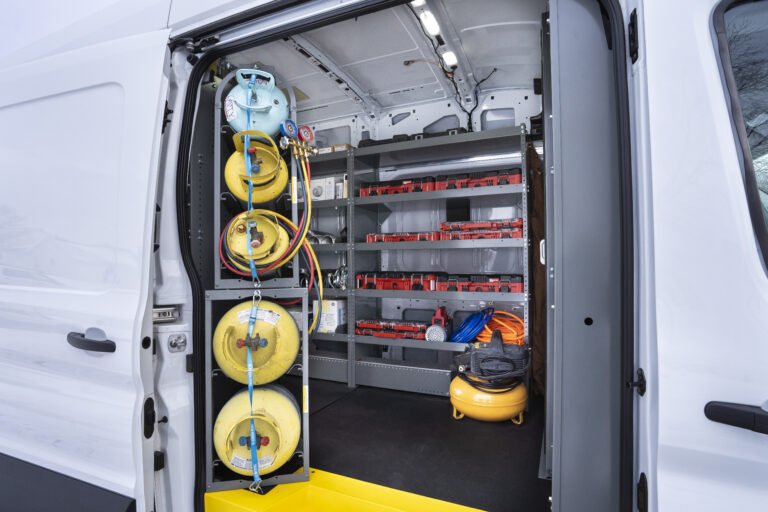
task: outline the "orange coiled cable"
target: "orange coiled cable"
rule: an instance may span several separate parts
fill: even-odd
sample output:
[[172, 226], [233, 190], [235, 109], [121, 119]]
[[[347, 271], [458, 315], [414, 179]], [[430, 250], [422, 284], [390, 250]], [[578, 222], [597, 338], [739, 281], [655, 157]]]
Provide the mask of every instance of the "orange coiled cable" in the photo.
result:
[[493, 331], [497, 330], [501, 332], [503, 342], [520, 345], [524, 345], [525, 341], [525, 324], [519, 317], [511, 313], [496, 310], [491, 319], [477, 336], [475, 341], [482, 342], [490, 342]]

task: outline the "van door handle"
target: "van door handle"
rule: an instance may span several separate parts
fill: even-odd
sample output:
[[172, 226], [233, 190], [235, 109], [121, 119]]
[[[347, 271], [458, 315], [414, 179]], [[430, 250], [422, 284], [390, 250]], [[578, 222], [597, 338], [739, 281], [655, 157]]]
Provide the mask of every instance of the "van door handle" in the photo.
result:
[[768, 411], [761, 407], [735, 403], [712, 401], [706, 404], [704, 411], [707, 418], [713, 421], [736, 427], [750, 430], [764, 434], [768, 434]]
[[84, 333], [72, 332], [68, 333], [67, 340], [69, 344], [76, 348], [88, 351], [105, 352], [115, 352], [116, 348], [115, 342], [107, 339], [106, 334], [101, 329], [95, 328], [89, 328]]

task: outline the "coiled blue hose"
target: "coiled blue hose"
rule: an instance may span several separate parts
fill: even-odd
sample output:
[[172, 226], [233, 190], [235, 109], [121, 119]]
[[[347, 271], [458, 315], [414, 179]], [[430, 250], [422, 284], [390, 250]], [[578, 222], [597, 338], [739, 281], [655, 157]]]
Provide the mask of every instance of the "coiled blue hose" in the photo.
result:
[[494, 312], [494, 308], [487, 308], [487, 309], [474, 313], [467, 317], [458, 328], [454, 331], [449, 339], [449, 342], [462, 343], [468, 343], [474, 340], [493, 316]]

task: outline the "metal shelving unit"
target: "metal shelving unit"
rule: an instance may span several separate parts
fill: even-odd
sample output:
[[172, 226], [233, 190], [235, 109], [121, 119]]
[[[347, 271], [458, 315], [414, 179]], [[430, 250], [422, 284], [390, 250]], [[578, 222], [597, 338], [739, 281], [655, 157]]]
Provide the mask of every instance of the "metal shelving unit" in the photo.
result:
[[[348, 275], [347, 290], [325, 289], [325, 299], [347, 299], [348, 333], [316, 334], [313, 339], [319, 341], [347, 343], [346, 359], [339, 353], [316, 352], [310, 355], [309, 366], [312, 377], [345, 382], [351, 387], [365, 385], [447, 396], [450, 379], [449, 365], [444, 362], [435, 365], [368, 357], [360, 347], [383, 347], [400, 354], [411, 349], [431, 350], [450, 358], [451, 354], [466, 350], [466, 345], [445, 342], [439, 343], [422, 340], [381, 338], [354, 334], [354, 325], [363, 302], [376, 304], [380, 312], [384, 300], [396, 300], [415, 307], [427, 300], [430, 304], [453, 303], [468, 308], [504, 304], [523, 312], [527, 333], [528, 317], [528, 237], [526, 165], [524, 151], [526, 134], [523, 126], [489, 131], [465, 133], [350, 149], [346, 152], [317, 155], [310, 158], [310, 163], [323, 164], [317, 173], [323, 175], [347, 173], [349, 198], [313, 202], [314, 207], [346, 207], [346, 225], [349, 242], [342, 244], [318, 244], [313, 247], [320, 253], [345, 252]], [[365, 254], [374, 256], [379, 262], [384, 251], [417, 250], [451, 250], [456, 249], [509, 249], [522, 250], [524, 293], [407, 291], [355, 289], [355, 273], [369, 269], [357, 266]], [[477, 197], [510, 197], [520, 206], [524, 237], [517, 239], [458, 240], [425, 242], [363, 243], [355, 241], [358, 225], [364, 218], [355, 216], [362, 209], [375, 216], [388, 211], [397, 203], [436, 201]], [[403, 163], [421, 162], [430, 164], [430, 172], [439, 172], [439, 161], [464, 158], [468, 155], [491, 155], [499, 161], [508, 161], [510, 152], [520, 152], [517, 161], [523, 170], [522, 183], [517, 184], [380, 196], [356, 197], [357, 183], [380, 180], [380, 167], [396, 168]], [[498, 163], [498, 168], [509, 167]]]

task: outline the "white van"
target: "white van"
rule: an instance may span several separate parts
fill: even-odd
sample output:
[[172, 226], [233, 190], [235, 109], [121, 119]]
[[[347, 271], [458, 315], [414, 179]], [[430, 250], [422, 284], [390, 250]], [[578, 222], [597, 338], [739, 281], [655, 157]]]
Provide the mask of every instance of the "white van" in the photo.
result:
[[[0, 52], [0, 476], [0, 511], [220, 511], [377, 510], [600, 511], [765, 510], [768, 496], [768, 278], [768, 1], [702, 0], [352, 0], [204, 2], [197, 0], [104, 1], [6, 4]], [[225, 311], [256, 294], [248, 271], [231, 267], [228, 221], [246, 209], [224, 181], [225, 164], [239, 141], [225, 105], [241, 70], [253, 70], [286, 98], [288, 117], [313, 132], [308, 179], [283, 148], [292, 179], [262, 207], [299, 221], [312, 193], [311, 245], [318, 260], [296, 258], [258, 283], [263, 300], [297, 297], [301, 353], [280, 382], [303, 421], [285, 465], [255, 487], [252, 479], [216, 451], [214, 425], [226, 401], [245, 387], [227, 376], [211, 350], [212, 336]], [[436, 339], [377, 332], [358, 323], [368, 317], [435, 326], [442, 306], [457, 328], [471, 313], [493, 308], [521, 320], [520, 342], [531, 358], [522, 382], [528, 394], [521, 425], [452, 418], [449, 385], [458, 370], [453, 357], [481, 346], [451, 341], [450, 331], [435, 329]], [[519, 218], [521, 229], [487, 237], [488, 221]], [[328, 323], [310, 337], [313, 302], [319, 298]], [[326, 290], [306, 289], [315, 269]], [[497, 287], [508, 275], [519, 276], [519, 288]], [[240, 437], [240, 448], [256, 450], [252, 435]], [[472, 288], [473, 276], [498, 276]], [[437, 226], [456, 223], [458, 236]], [[516, 169], [519, 182], [501, 180]]]

